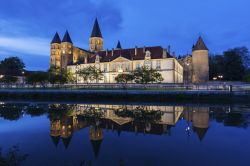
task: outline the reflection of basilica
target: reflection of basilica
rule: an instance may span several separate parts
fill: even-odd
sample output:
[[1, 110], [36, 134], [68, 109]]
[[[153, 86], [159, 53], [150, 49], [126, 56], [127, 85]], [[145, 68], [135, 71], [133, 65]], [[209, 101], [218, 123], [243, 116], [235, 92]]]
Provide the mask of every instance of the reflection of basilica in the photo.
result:
[[136, 134], [142, 133], [143, 134], [153, 134], [155, 135], [170, 134], [171, 127], [175, 125], [182, 116], [188, 121], [193, 123], [193, 131], [198, 134], [199, 138], [202, 140], [205, 135], [207, 130], [209, 126], [209, 108], [198, 107], [196, 108], [191, 108], [186, 110], [182, 107], [176, 106], [141, 106], [129, 105], [125, 106], [121, 105], [88, 105], [80, 104], [73, 107], [74, 112], [69, 114], [65, 114], [62, 116], [50, 116], [50, 123], [51, 130], [50, 134], [56, 147], [61, 139], [66, 149], [68, 147], [71, 139], [74, 132], [87, 127], [89, 128], [89, 138], [91, 142], [95, 156], [98, 157], [98, 153], [102, 143], [104, 136], [103, 129], [112, 131], [117, 132], [118, 136], [123, 132], [132, 132]]
[[201, 141], [204, 137], [209, 127], [209, 107], [196, 107], [188, 108], [188, 106], [184, 112], [184, 117], [187, 121], [192, 122], [193, 127], [193, 131], [198, 134], [197, 135]]

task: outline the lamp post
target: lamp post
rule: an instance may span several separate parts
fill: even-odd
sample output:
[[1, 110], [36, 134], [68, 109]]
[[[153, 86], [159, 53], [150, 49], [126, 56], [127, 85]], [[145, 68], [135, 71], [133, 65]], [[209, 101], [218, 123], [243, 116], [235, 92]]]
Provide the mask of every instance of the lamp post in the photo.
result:
[[24, 87], [25, 80], [24, 76], [25, 74], [24, 70], [23, 72], [22, 70], [22, 83]]
[[186, 75], [187, 73], [186, 78], [186, 83], [189, 84], [189, 67], [190, 63], [188, 62], [186, 62], [185, 64], [186, 66], [186, 70], [187, 72]]
[[76, 73], [75, 71], [76, 75], [76, 86], [78, 83], [78, 63], [76, 66]]

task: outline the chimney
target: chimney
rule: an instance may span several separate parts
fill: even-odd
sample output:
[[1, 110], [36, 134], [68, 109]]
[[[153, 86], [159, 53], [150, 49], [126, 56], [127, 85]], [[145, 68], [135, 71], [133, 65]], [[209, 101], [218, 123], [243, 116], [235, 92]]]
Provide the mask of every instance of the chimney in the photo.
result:
[[108, 49], [106, 49], [106, 56], [108, 56]]
[[167, 49], [164, 48], [163, 50], [163, 54], [162, 58], [167, 58]]
[[87, 64], [88, 63], [87, 60], [87, 56], [85, 56], [84, 59], [84, 63]]
[[138, 48], [139, 47], [135, 46], [135, 56], [137, 56], [138, 52]]
[[176, 57], [175, 52], [172, 53], [172, 54], [175, 59]]
[[144, 55], [146, 51], [146, 47], [144, 45], [143, 49], [143, 53]]
[[170, 54], [171, 50], [171, 46], [169, 44], [168, 49], [168, 54]]
[[114, 48], [112, 48], [112, 56], [114, 56]]

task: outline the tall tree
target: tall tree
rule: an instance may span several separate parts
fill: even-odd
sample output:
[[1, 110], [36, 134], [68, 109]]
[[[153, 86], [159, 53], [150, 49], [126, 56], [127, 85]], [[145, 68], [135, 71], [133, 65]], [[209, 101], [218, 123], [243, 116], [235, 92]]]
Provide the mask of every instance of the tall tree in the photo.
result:
[[143, 68], [137, 68], [139, 69], [135, 70], [133, 74], [134, 74], [134, 78], [136, 83], [145, 84], [149, 83], [150, 82], [159, 82], [163, 81], [162, 75], [156, 70], [151, 68], [149, 69], [145, 67], [141, 67]]
[[23, 70], [24, 72], [25, 65], [21, 59], [17, 57], [10, 57], [5, 59], [0, 62], [0, 73], [4, 75], [16, 76], [21, 75], [22, 75]]
[[93, 81], [95, 80], [97, 84], [98, 83], [99, 83], [100, 80], [103, 80], [103, 72], [99, 69], [95, 67], [91, 67], [90, 71], [91, 70], [90, 80]]
[[85, 68], [84, 68], [77, 71], [76, 74], [80, 77], [82, 77], [85, 82], [88, 83], [88, 80], [90, 80], [92, 69], [92, 67], [90, 66]]
[[241, 55], [237, 51], [233, 50], [229, 50], [229, 51], [224, 52], [224, 76], [225, 80], [236, 81], [241, 81], [243, 78], [245, 73], [245, 69]]
[[133, 81], [134, 77], [135, 76], [131, 73], [127, 74], [119, 74], [115, 79], [117, 83], [123, 83], [127, 84], [129, 81]]

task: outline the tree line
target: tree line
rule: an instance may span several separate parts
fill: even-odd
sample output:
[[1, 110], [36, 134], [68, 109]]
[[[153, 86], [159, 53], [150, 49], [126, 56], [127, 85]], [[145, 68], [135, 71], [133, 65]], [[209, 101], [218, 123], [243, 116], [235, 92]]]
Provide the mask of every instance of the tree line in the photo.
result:
[[210, 71], [209, 76], [210, 74], [210, 80], [215, 80], [236, 81], [243, 81], [250, 82], [250, 59], [249, 50], [245, 47], [237, 47], [239, 48], [230, 49], [226, 51], [221, 55], [210, 55], [209, 60], [209, 67]]
[[[139, 84], [156, 83], [154, 82], [159, 83], [162, 81], [163, 81], [162, 75], [156, 70], [152, 68], [142, 67], [135, 70], [135, 71], [123, 73], [118, 74], [115, 78], [116, 82], [119, 83], [125, 83], [125, 84], [134, 82]], [[79, 77], [83, 78], [83, 79], [85, 83], [89, 83], [89, 81], [94, 82], [92, 81], [96, 81], [97, 84], [101, 79], [102, 81], [104, 76], [102, 71], [93, 66], [90, 66], [79, 70], [76, 72]]]
[[[63, 69], [53, 66], [51, 66], [49, 70], [45, 72], [41, 71], [37, 71], [33, 72], [24, 70], [25, 65], [21, 59], [17, 57], [11, 57], [7, 58], [0, 62], [0, 75], [2, 76], [0, 79], [0, 83], [4, 83], [9, 84], [17, 82], [17, 76], [25, 77], [25, 83], [35, 85], [39, 84], [44, 86], [48, 83], [53, 84], [57, 84], [76, 83], [80, 79], [84, 80], [84, 83], [94, 82], [97, 83], [104, 79], [104, 72], [98, 68], [94, 66], [90, 66], [76, 71], [76, 74], [74, 74], [68, 70]], [[150, 68], [142, 67], [132, 72], [123, 73], [119, 74], [115, 79], [117, 83], [124, 83], [133, 82], [143, 84], [158, 82], [163, 81], [162, 75], [154, 69]]]

